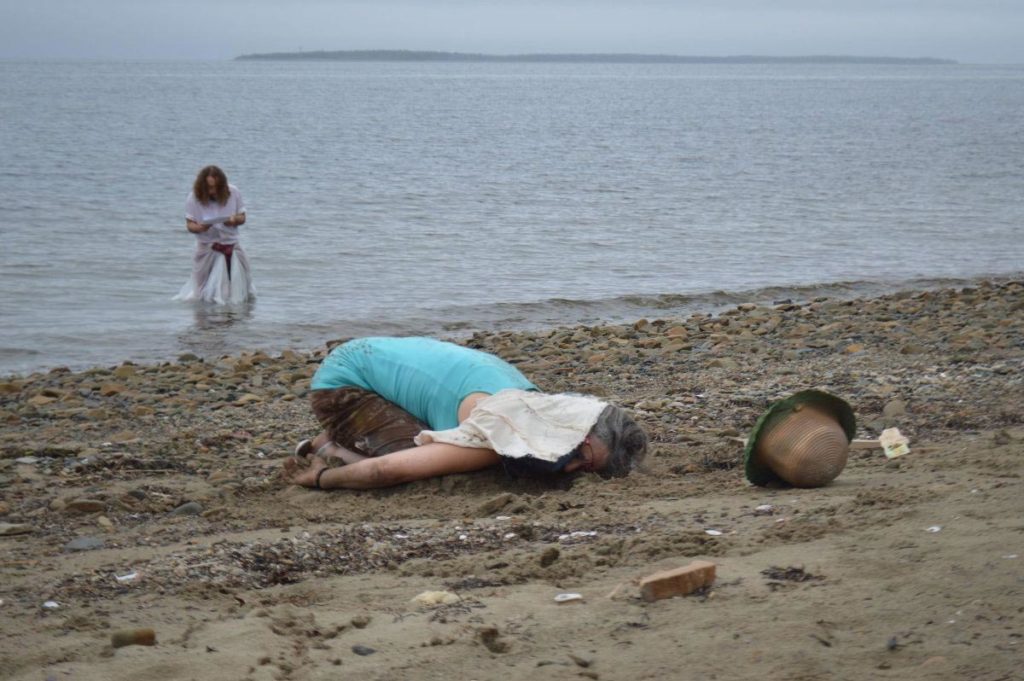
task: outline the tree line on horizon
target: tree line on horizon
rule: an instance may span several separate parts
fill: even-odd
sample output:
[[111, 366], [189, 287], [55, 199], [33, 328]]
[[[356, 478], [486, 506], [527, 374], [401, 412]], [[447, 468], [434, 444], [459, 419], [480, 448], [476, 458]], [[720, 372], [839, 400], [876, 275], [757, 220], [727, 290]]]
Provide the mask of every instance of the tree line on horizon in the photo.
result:
[[434, 51], [394, 50], [346, 50], [334, 51], [317, 50], [313, 51], [258, 53], [237, 56], [235, 60], [406, 61], [499, 62], [556, 62], [579, 63], [707, 63], [730, 64], [884, 64], [945, 65], [958, 63], [953, 60], [926, 57], [914, 58], [826, 55], [790, 56], [761, 56], [755, 55], [717, 56], [690, 56], [655, 54], [609, 53], [546, 53], [499, 55]]

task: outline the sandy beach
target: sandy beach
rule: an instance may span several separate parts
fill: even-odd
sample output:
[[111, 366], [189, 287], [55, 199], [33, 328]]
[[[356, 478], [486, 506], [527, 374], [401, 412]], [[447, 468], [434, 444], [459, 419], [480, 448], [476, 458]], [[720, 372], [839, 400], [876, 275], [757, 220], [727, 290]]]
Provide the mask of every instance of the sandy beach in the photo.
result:
[[[995, 681], [1019, 678], [1024, 626], [1024, 282], [998, 281], [955, 290], [911, 291], [864, 300], [778, 301], [771, 306], [742, 305], [713, 316], [640, 320], [628, 325], [478, 334], [462, 342], [513, 361], [544, 390], [592, 393], [630, 408], [652, 437], [647, 472], [616, 481], [585, 475], [552, 483], [512, 480], [498, 469], [371, 492], [319, 492], [288, 486], [278, 476], [282, 458], [316, 429], [307, 401], [309, 380], [326, 350], [179, 358], [174, 362], [0, 378], [0, 677], [13, 680], [356, 679], [967, 679]], [[877, 448], [853, 451], [847, 468], [831, 486], [811, 490], [757, 488], [745, 482], [738, 443], [771, 401], [809, 387], [843, 396], [857, 412], [859, 439], [893, 426], [910, 438], [910, 454], [889, 460]], [[639, 597], [639, 578], [700, 559], [717, 564], [715, 584], [691, 596], [647, 603]], [[153, 628], [157, 645], [110, 646], [114, 631]], [[434, 605], [414, 600], [430, 590], [452, 594]], [[565, 592], [582, 598], [558, 603]]]

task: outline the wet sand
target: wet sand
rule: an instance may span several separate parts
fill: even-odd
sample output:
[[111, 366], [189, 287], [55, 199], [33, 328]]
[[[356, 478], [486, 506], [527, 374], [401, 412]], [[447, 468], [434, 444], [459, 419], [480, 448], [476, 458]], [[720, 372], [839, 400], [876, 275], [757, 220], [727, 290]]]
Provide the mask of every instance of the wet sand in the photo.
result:
[[[588, 474], [547, 484], [510, 479], [497, 470], [422, 482], [391, 490], [316, 492], [286, 485], [277, 477], [282, 457], [316, 429], [307, 404], [309, 378], [326, 350], [199, 359], [0, 379], [0, 599], [0, 670], [10, 679], [325, 679], [343, 676], [364, 679], [1009, 679], [1018, 674], [1024, 628], [1024, 371], [1024, 283], [1004, 280], [956, 290], [912, 291], [866, 300], [779, 301], [773, 306], [742, 305], [718, 315], [524, 333], [481, 333], [464, 342], [517, 363], [543, 390], [591, 392], [632, 409], [652, 437], [647, 473], [609, 482]], [[893, 425], [911, 439], [911, 454], [888, 461], [879, 450], [856, 450], [835, 484], [814, 490], [756, 488], [743, 479], [740, 446], [727, 438], [744, 435], [772, 400], [811, 386], [841, 395], [854, 406], [862, 439]], [[639, 598], [638, 578], [697, 559], [715, 561], [719, 576], [711, 588], [691, 596], [648, 603]], [[113, 631], [154, 628], [157, 646], [110, 647]], [[412, 601], [424, 591], [451, 591], [455, 602], [430, 606]], [[558, 605], [554, 596], [570, 591], [583, 599]]]

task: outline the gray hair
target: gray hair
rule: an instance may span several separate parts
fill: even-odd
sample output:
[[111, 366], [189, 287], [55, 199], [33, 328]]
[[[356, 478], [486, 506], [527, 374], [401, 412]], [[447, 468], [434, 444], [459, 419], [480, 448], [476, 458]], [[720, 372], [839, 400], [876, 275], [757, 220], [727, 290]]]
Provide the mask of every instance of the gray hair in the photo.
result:
[[627, 475], [643, 461], [647, 452], [648, 438], [642, 428], [620, 407], [613, 405], [607, 405], [589, 433], [607, 445], [609, 453], [606, 467], [600, 472], [605, 477], [622, 477]]

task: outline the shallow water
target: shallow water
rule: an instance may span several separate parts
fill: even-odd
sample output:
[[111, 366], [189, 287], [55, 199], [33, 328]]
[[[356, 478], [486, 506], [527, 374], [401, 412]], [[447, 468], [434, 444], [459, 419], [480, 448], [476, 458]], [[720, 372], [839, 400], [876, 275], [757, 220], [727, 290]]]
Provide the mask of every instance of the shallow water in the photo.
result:
[[[746, 300], [878, 293], [915, 281], [921, 286], [1020, 272], [1024, 256], [1024, 130], [1024, 67], [807, 65], [749, 66], [691, 65], [167, 62], [2, 62], [0, 199], [5, 207], [0, 222], [0, 373], [172, 358], [185, 351], [211, 356], [241, 349], [316, 346], [328, 338], [368, 334], [458, 334], [477, 328], [514, 328], [680, 314]], [[253, 263], [259, 299], [241, 310], [194, 307], [169, 300], [188, 276], [192, 237], [183, 230], [183, 203], [196, 170], [207, 162], [221, 164], [245, 195], [250, 214], [242, 237]]]

